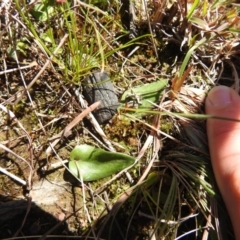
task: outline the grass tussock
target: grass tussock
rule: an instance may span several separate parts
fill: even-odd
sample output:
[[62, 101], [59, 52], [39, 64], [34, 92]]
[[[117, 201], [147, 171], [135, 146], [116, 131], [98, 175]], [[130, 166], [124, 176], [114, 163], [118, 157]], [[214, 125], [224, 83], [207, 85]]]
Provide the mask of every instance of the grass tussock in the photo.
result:
[[[239, 15], [240, 5], [235, 1], [228, 0], [182, 1], [81, 1], [47, 0], [35, 1], [5, 0], [0, 3], [0, 162], [1, 172], [5, 169], [24, 181], [13, 180], [4, 174], [0, 175], [1, 181], [0, 198], [4, 208], [4, 218], [0, 218], [0, 238], [55, 235], [64, 239], [73, 236], [83, 239], [234, 239], [231, 226], [215, 183], [210, 163], [205, 131], [204, 99], [209, 89], [215, 85], [222, 84], [234, 87], [239, 93], [239, 25]], [[135, 165], [115, 175], [95, 182], [84, 183], [75, 179], [63, 168], [51, 169], [51, 164], [68, 159], [73, 146], [84, 143], [113, 151], [123, 152], [136, 158]], [[117, 114], [108, 124], [100, 126], [93, 120], [81, 117], [88, 114], [86, 107], [74, 90], [80, 85], [84, 86], [84, 78], [94, 71], [107, 71], [121, 103]], [[150, 83], [165, 81], [159, 95], [153, 95], [154, 103], [148, 96], [149, 92], [156, 92], [155, 86], [149, 89]], [[127, 90], [133, 93], [121, 99]], [[25, 196], [26, 202], [17, 200]], [[46, 181], [52, 185], [44, 188]], [[60, 139], [56, 140], [60, 133], [64, 133]]]

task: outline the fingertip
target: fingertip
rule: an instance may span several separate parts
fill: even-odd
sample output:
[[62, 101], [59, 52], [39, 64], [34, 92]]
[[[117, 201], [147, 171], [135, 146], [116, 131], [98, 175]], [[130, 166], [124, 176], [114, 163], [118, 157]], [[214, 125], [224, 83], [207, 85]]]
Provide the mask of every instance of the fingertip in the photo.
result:
[[215, 112], [226, 108], [233, 107], [232, 105], [236, 102], [239, 101], [239, 97], [236, 91], [235, 90], [225, 86], [219, 86], [215, 87], [209, 92], [205, 102], [206, 113], [208, 114], [212, 114], [215, 113]]
[[[234, 121], [217, 119], [217, 117], [222, 118], [236, 119], [240, 119], [240, 98], [238, 94], [235, 90], [225, 86], [218, 86], [210, 90], [205, 102], [205, 110], [207, 114], [212, 116], [207, 121], [207, 130], [209, 142], [210, 150], [215, 152], [215, 149], [219, 148], [218, 144], [222, 144], [228, 137], [233, 132], [237, 129], [239, 131], [240, 124]], [[239, 133], [239, 142], [240, 140], [240, 131]]]
[[[217, 162], [221, 162], [221, 159], [227, 156], [232, 155], [233, 151], [238, 151], [238, 148], [235, 149], [235, 147], [240, 141], [240, 122], [230, 120], [231, 119], [240, 120], [240, 98], [236, 91], [232, 89], [225, 86], [219, 86], [212, 89], [209, 93], [206, 99], [205, 106], [207, 114], [214, 116], [214, 118], [210, 117], [207, 121], [207, 132], [209, 143], [210, 152], [213, 165]], [[216, 118], [220, 117], [221, 119]], [[225, 120], [222, 119], [225, 118]]]

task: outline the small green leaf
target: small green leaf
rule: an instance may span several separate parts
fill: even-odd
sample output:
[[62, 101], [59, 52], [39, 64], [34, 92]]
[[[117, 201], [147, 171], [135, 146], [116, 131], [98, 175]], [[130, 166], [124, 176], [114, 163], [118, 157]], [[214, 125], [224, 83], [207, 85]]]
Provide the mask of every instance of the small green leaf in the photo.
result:
[[152, 106], [151, 102], [156, 103], [159, 101], [160, 95], [162, 95], [165, 88], [169, 81], [165, 79], [161, 79], [156, 82], [149, 83], [142, 86], [130, 89], [124, 92], [123, 96], [122, 94], [120, 109], [122, 107], [136, 107], [136, 104], [138, 109], [144, 109], [149, 108], [149, 110]]
[[34, 17], [38, 20], [42, 21], [46, 21], [50, 19], [50, 15], [51, 17], [54, 13], [54, 1], [52, 0], [41, 0], [43, 1], [39, 1], [36, 5], [35, 3], [33, 10], [31, 12]]
[[70, 154], [69, 171], [75, 176], [86, 181], [92, 181], [100, 179], [109, 176], [126, 168], [134, 163], [135, 159], [125, 154], [119, 153], [108, 152], [102, 149], [97, 148], [87, 145], [79, 145], [74, 148]]

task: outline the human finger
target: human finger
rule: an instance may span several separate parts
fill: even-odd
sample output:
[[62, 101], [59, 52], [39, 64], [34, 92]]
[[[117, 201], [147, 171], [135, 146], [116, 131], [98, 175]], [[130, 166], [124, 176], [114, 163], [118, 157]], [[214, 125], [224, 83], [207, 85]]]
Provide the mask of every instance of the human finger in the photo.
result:
[[[235, 231], [236, 239], [240, 239], [240, 230], [238, 222], [240, 218], [240, 123], [235, 121], [222, 120], [209, 118], [207, 121], [207, 130], [210, 152], [212, 165], [217, 183], [227, 208]], [[223, 86], [219, 86], [212, 89], [209, 93], [206, 99], [205, 106], [206, 114], [220, 117], [236, 119], [240, 120], [240, 98], [236, 91], [230, 88]]]

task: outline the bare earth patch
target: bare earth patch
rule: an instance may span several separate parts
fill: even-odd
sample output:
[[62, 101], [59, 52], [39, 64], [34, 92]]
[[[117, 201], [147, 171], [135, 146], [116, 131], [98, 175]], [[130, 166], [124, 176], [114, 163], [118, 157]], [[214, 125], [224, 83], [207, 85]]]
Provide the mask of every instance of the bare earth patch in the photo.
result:
[[[230, 222], [215, 184], [210, 162], [205, 130], [204, 97], [214, 85], [222, 84], [233, 87], [239, 93], [240, 57], [239, 28], [239, 4], [234, 1], [98, 1], [61, 1], [49, 0], [33, 1], [5, 0], [0, 3], [0, 168], [19, 178], [15, 179], [0, 171], [0, 239], [28, 238], [35, 239], [46, 239], [47, 235], [59, 239], [69, 239], [73, 237], [84, 239], [134, 240], [139, 239], [234, 239]], [[125, 153], [136, 159], [135, 165], [123, 172], [97, 181], [83, 183], [80, 179], [75, 179], [62, 164], [68, 162], [71, 150], [78, 144], [86, 144], [113, 152]], [[106, 72], [111, 82], [114, 99], [120, 106], [111, 120], [99, 125], [91, 111], [100, 103], [88, 103], [82, 94], [82, 89], [87, 89], [87, 95], [95, 86], [85, 80], [95, 72]], [[147, 90], [150, 84], [160, 82], [161, 88]], [[60, 163], [58, 169], [51, 168], [54, 163]]]

